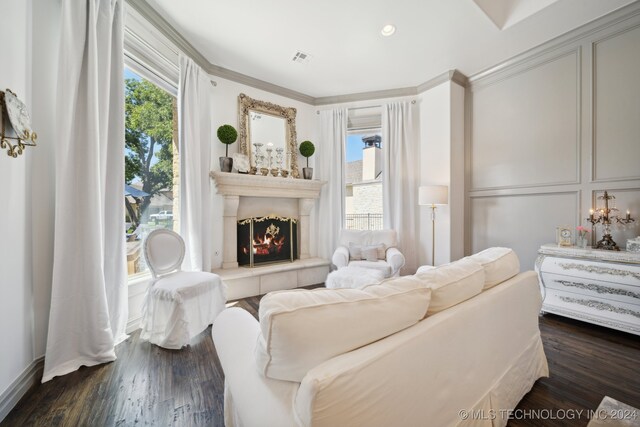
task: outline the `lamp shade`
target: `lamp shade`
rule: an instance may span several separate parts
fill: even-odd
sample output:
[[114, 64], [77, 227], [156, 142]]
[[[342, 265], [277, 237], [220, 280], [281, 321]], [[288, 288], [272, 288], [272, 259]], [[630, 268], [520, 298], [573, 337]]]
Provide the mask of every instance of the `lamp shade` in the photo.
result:
[[448, 186], [444, 185], [431, 185], [427, 186], [419, 186], [419, 205], [448, 205]]

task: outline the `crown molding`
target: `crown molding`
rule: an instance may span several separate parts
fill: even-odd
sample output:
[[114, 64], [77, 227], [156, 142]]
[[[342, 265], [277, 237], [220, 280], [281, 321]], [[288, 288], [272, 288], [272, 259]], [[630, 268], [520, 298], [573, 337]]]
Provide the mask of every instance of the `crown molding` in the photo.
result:
[[417, 95], [416, 87], [405, 87], [407, 88], [402, 88], [365, 92], [331, 96], [321, 97], [315, 98], [314, 106], [345, 103], [351, 102], [371, 100], [375, 99], [399, 97]]
[[467, 80], [467, 85], [472, 86], [488, 77], [492, 76], [496, 73], [506, 71], [518, 66], [524, 62], [543, 56], [553, 51], [570, 45], [578, 42], [582, 39], [616, 24], [633, 18], [640, 15], [640, 2], [636, 1], [593, 20], [576, 28], [511, 57], [493, 66], [469, 76]]
[[243, 74], [211, 63], [163, 17], [145, 0], [126, 0], [129, 5], [170, 41], [182, 52], [191, 58], [209, 74], [232, 81], [312, 105], [325, 105], [368, 100], [409, 96], [416, 95], [448, 81], [452, 81], [462, 86], [466, 86], [468, 78], [457, 70], [449, 70], [417, 86], [332, 96], [320, 97], [315, 97]]
[[173, 43], [175, 44], [177, 48], [192, 59], [209, 74], [213, 75], [262, 90], [313, 105], [315, 98], [305, 94], [258, 79], [212, 64], [165, 19], [144, 0], [127, 0], [127, 3], [143, 17], [149, 21], [153, 26]]

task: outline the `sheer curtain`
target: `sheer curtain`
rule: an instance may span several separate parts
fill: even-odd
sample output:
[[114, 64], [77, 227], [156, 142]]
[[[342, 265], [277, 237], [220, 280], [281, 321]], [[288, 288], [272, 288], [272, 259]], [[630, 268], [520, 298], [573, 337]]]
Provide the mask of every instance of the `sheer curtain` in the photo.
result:
[[347, 114], [346, 109], [335, 109], [331, 110], [320, 111], [320, 141], [315, 161], [318, 179], [327, 181], [326, 185], [322, 188], [319, 200], [316, 221], [319, 229], [318, 238], [318, 256], [328, 259], [330, 260], [336, 248], [340, 231], [344, 223], [345, 174], [344, 170], [345, 154], [345, 143], [347, 127]]
[[209, 174], [211, 169], [210, 158], [213, 139], [211, 93], [210, 77], [191, 59], [180, 55], [180, 74], [178, 104], [179, 124], [180, 185], [180, 233], [185, 242], [186, 251], [183, 266], [184, 270], [211, 271], [211, 181]]
[[412, 104], [408, 101], [390, 103], [383, 105], [382, 118], [382, 139], [384, 164], [383, 173], [383, 185], [384, 227], [396, 230], [398, 234], [399, 248], [405, 256], [406, 262], [402, 272], [413, 274], [417, 267], [418, 242], [416, 237], [418, 233], [417, 210], [417, 195], [419, 179], [417, 172], [416, 163], [419, 158], [419, 145], [413, 125], [415, 112]]
[[63, 0], [62, 6], [61, 38], [59, 56], [56, 157], [55, 234], [51, 305], [43, 382], [76, 370], [83, 365], [90, 366], [116, 359], [114, 345], [126, 338], [127, 303], [125, 236], [123, 191], [124, 187], [124, 110], [123, 0], [99, 1], [85, 1]]

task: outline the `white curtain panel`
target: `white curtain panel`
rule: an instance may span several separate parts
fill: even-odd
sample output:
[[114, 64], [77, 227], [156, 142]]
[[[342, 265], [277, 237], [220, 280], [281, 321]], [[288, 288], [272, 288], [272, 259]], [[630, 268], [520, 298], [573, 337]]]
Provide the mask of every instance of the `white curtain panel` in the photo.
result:
[[57, 90], [57, 112], [58, 126], [56, 144], [55, 238], [51, 305], [43, 381], [74, 371], [83, 365], [89, 366], [116, 360], [114, 345], [126, 338], [127, 308], [124, 191], [124, 109], [123, 0], [81, 1], [63, 0]]
[[418, 250], [417, 195], [419, 179], [417, 165], [419, 157], [419, 144], [414, 127], [415, 121], [414, 117], [415, 113], [414, 106], [409, 101], [389, 103], [383, 106], [382, 117], [382, 139], [384, 166], [383, 171], [383, 200], [384, 224], [385, 228], [395, 229], [398, 234], [399, 248], [405, 257], [406, 263], [401, 272], [407, 274], [413, 274], [417, 267], [417, 256]]
[[211, 146], [213, 142], [212, 113], [212, 102], [210, 76], [190, 59], [180, 55], [180, 74], [178, 104], [179, 124], [180, 185], [180, 234], [184, 240], [186, 249], [183, 268], [188, 271], [211, 271], [211, 249], [212, 245], [211, 230], [211, 180], [209, 176], [211, 168]]
[[347, 109], [335, 109], [331, 110], [320, 111], [320, 137], [315, 160], [316, 175], [318, 179], [327, 181], [326, 185], [321, 190], [316, 217], [317, 227], [318, 256], [323, 258], [330, 259], [337, 246], [340, 231], [344, 224], [345, 169], [345, 143], [347, 127]]

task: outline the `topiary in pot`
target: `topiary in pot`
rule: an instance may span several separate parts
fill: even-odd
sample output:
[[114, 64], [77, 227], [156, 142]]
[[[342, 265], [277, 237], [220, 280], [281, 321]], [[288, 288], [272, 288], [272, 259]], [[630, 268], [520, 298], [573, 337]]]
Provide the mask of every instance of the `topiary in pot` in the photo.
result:
[[303, 167], [303, 177], [306, 179], [312, 179], [313, 173], [313, 168], [309, 168], [309, 158], [315, 153], [315, 148], [314, 144], [310, 141], [306, 140], [301, 143], [299, 147], [299, 150], [302, 156], [304, 156], [307, 160], [307, 167]]
[[234, 143], [237, 139], [238, 134], [235, 128], [230, 125], [226, 124], [219, 127], [217, 131], [217, 137], [226, 147], [225, 157], [219, 157], [221, 171], [226, 172], [231, 172], [233, 165], [233, 159], [228, 156], [228, 149], [229, 145]]

